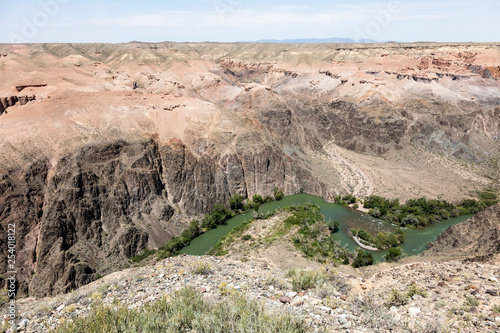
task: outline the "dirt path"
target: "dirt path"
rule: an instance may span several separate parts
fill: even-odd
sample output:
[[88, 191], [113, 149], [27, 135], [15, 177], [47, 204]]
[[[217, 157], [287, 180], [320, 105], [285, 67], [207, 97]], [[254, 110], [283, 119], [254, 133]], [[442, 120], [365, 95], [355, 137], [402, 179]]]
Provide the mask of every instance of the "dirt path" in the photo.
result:
[[327, 158], [335, 167], [339, 172], [341, 176], [341, 184], [344, 190], [345, 190], [357, 197], [363, 197], [370, 196], [373, 192], [373, 186], [371, 180], [363, 170], [354, 164], [341, 157], [333, 140], [323, 146], [323, 148], [328, 155]]

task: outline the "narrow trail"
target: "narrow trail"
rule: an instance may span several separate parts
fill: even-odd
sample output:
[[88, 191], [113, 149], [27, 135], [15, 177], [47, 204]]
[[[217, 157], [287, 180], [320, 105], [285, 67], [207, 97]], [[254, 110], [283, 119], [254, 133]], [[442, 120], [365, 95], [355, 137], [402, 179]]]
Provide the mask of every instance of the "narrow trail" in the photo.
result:
[[373, 192], [373, 186], [371, 180], [363, 170], [354, 164], [341, 157], [333, 141], [330, 141], [323, 146], [323, 148], [326, 152], [328, 156], [326, 157], [340, 173], [341, 177], [340, 181], [343, 188], [345, 190], [357, 197], [363, 197], [370, 196]]

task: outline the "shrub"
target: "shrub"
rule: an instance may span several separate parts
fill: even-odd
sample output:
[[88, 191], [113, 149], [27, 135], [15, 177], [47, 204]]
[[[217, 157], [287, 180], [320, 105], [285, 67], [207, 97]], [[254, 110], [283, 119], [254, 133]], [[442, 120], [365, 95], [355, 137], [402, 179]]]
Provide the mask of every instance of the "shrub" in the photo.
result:
[[401, 220], [401, 225], [404, 226], [413, 226], [415, 227], [419, 225], [420, 224], [420, 220], [416, 216], [409, 214], [411, 215], [408, 215]]
[[8, 296], [8, 290], [6, 289], [1, 289], [0, 292], [0, 306], [4, 306], [3, 305], [8, 303], [10, 299]]
[[374, 260], [372, 253], [370, 253], [362, 249], [358, 249], [357, 254], [356, 252], [356, 257], [351, 265], [355, 268], [371, 265], [373, 264]]
[[413, 283], [408, 286], [407, 293], [408, 298], [412, 298], [415, 295], [419, 295], [423, 297], [427, 297], [427, 291], [424, 289], [417, 286], [416, 283]]
[[252, 240], [252, 236], [248, 234], [245, 234], [242, 238], [242, 240], [246, 241], [248, 240]]
[[275, 200], [279, 200], [283, 199], [284, 195], [283, 189], [279, 188], [276, 185], [274, 188], [274, 196]]
[[254, 194], [252, 198], [252, 201], [256, 204], [260, 204], [264, 203], [264, 200], [261, 195], [257, 194]]
[[292, 282], [291, 280], [293, 290], [297, 292], [310, 289], [316, 286], [316, 285], [320, 279], [320, 274], [316, 272], [308, 270], [301, 270], [297, 271], [294, 271], [292, 277]]
[[264, 198], [264, 202], [267, 203], [272, 202], [274, 200], [272, 196], [270, 195], [266, 195]]
[[356, 202], [356, 197], [354, 195], [348, 194], [349, 195], [345, 195], [342, 199], [344, 201], [350, 204], [352, 204]]
[[409, 298], [407, 294], [402, 293], [396, 289], [392, 289], [389, 297], [387, 301], [386, 300], [386, 305], [387, 307], [396, 306], [401, 306], [405, 305], [409, 302]]
[[101, 306], [95, 308], [87, 318], [76, 317], [72, 320], [61, 324], [55, 333], [83, 332], [89, 333], [112, 332], [256, 332], [297, 333], [307, 331], [306, 324], [298, 317], [287, 314], [277, 314], [267, 311], [263, 304], [237, 296], [225, 297], [220, 301], [207, 299], [198, 292], [192, 288], [185, 288], [174, 293], [170, 299], [165, 297], [158, 301], [149, 303], [138, 309], [129, 309], [125, 307], [114, 308]]
[[358, 209], [359, 207], [358, 203], [354, 203], [352, 206], [353, 209]]
[[500, 313], [500, 304], [499, 304], [492, 306], [491, 311], [494, 313]]
[[243, 196], [239, 194], [235, 194], [229, 198], [229, 202], [230, 206], [233, 211], [243, 209], [243, 202], [244, 198]]
[[475, 307], [479, 305], [480, 303], [480, 301], [478, 299], [471, 295], [467, 295], [466, 298], [466, 299], [463, 305], [466, 307]]
[[340, 225], [338, 221], [330, 221], [332, 222], [328, 222], [328, 226], [329, 230], [333, 233], [335, 233], [339, 231], [339, 227]]
[[390, 248], [389, 248], [388, 252], [384, 257], [387, 262], [392, 262], [396, 261], [400, 259], [402, 253], [402, 249], [399, 247], [392, 247]]
[[374, 209], [370, 209], [368, 213], [369, 215], [374, 217], [376, 218], [380, 218], [382, 214], [381, 213], [380, 209], [378, 208], [372, 208]]
[[203, 275], [207, 275], [211, 273], [212, 271], [210, 263], [203, 261], [196, 261], [190, 265], [190, 272], [193, 274]]
[[[152, 255], [157, 252], [153, 248], [153, 250], [144, 249], [142, 253], [142, 254], [134, 256], [130, 258], [132, 262], [139, 262]], [[103, 276], [98, 275], [101, 277], [96, 276], [97, 280], [98, 279]]]

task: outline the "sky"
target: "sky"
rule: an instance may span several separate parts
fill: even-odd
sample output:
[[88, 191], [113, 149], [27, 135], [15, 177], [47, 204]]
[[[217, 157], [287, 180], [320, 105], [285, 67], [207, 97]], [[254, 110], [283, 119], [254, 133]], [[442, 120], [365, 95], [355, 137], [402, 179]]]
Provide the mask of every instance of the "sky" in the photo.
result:
[[115, 1], [93, 0], [28, 0], [14, 1], [0, 0], [0, 43], [23, 42], [108, 42], [117, 43], [134, 41], [155, 42], [167, 41], [186, 42], [201, 42], [206, 41], [221, 42], [254, 41], [266, 39], [327, 38], [335, 37], [405, 42], [424, 41], [449, 42], [500, 42], [500, 0], [422, 0], [414, 1], [396, 0], [392, 1], [354, 0], [327, 1], [311, 0], [307, 1], [281, 0], [276, 1], [246, 0], [196, 0], [192, 1], [130, 0]]

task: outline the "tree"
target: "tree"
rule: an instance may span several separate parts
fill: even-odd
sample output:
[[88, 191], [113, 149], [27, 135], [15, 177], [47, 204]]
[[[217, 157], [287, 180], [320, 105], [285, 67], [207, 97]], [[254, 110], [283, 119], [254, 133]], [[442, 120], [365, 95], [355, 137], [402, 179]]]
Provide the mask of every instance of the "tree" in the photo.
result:
[[254, 194], [252, 198], [252, 201], [256, 204], [260, 204], [264, 203], [264, 200], [261, 195], [257, 194]]
[[244, 198], [243, 196], [239, 194], [232, 195], [229, 199], [230, 206], [233, 211], [237, 210], [241, 210], [243, 207], [243, 202]]
[[338, 232], [339, 228], [339, 222], [337, 221], [330, 221], [332, 222], [328, 222], [328, 227], [332, 233], [334, 233]]
[[221, 205], [215, 205], [211, 213], [212, 218], [214, 221], [216, 225], [222, 224], [232, 216], [230, 211], [223, 206]]
[[420, 221], [419, 220], [417, 217], [411, 214], [409, 214], [401, 220], [401, 225], [403, 226], [412, 225], [416, 227], [417, 226], [418, 226]]
[[274, 188], [274, 196], [275, 200], [281, 200], [284, 196], [283, 190], [282, 189], [277, 187], [276, 185]]
[[353, 267], [356, 268], [364, 266], [372, 265], [374, 261], [373, 254], [362, 249], [358, 249], [356, 258], [354, 260], [352, 264]]
[[384, 257], [387, 262], [393, 262], [399, 260], [402, 254], [402, 249], [399, 247], [390, 247], [386, 255]]
[[356, 197], [354, 195], [349, 194], [345, 195], [342, 199], [344, 201], [350, 204], [352, 204], [356, 202]]
[[374, 208], [369, 210], [368, 214], [376, 218], [380, 218], [381, 216], [381, 212], [379, 208]]

